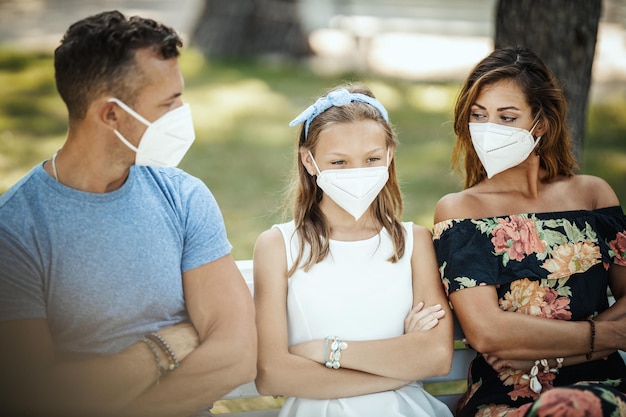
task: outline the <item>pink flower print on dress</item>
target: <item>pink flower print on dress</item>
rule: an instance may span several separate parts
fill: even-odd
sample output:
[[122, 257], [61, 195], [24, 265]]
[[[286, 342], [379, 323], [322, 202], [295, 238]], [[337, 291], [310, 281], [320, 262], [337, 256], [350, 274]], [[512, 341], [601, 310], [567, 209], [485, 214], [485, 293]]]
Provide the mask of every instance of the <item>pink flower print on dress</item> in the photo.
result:
[[555, 388], [545, 393], [540, 400], [540, 405], [537, 411], [537, 416], [566, 417], [591, 417], [603, 415], [601, 402], [599, 398], [591, 392], [581, 390], [564, 388]]
[[555, 319], [566, 320], [571, 319], [570, 304], [570, 299], [567, 297], [559, 297], [557, 291], [551, 288], [548, 288], [544, 296], [544, 305], [542, 308], [542, 317]]
[[615, 254], [614, 261], [616, 265], [626, 266], [626, 234], [623, 232], [618, 232], [615, 239], [609, 243], [610, 249]]
[[546, 248], [546, 243], [540, 239], [535, 221], [517, 216], [511, 216], [505, 219], [503, 218], [498, 219], [499, 225], [492, 230], [492, 241], [496, 253], [508, 253], [510, 260], [521, 261], [526, 255], [544, 252]]

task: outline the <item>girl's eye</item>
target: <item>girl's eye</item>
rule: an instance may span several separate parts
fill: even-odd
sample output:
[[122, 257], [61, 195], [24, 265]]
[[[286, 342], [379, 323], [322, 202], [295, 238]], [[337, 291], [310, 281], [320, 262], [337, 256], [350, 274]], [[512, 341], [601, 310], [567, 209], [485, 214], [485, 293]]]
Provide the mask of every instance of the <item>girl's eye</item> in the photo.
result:
[[367, 163], [371, 163], [379, 161], [382, 158], [378, 157], [371, 157], [367, 159]]
[[484, 114], [478, 113], [471, 113], [470, 115], [470, 119], [472, 120], [476, 120], [476, 121], [484, 119], [486, 117]]
[[504, 122], [509, 123], [515, 122], [513, 121], [517, 120], [517, 117], [509, 116], [501, 116], [501, 120]]
[[345, 161], [343, 160], [339, 160], [335, 161], [332, 161], [331, 164], [336, 165], [344, 165], [345, 163]]

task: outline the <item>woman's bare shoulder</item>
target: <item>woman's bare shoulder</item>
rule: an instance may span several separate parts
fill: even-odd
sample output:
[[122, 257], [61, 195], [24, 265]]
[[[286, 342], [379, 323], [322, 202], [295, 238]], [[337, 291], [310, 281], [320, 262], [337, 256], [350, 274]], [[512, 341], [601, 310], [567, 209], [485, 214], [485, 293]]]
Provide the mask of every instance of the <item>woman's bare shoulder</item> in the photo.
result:
[[588, 200], [588, 204], [591, 209], [595, 209], [609, 207], [619, 205], [619, 200], [614, 191], [607, 181], [600, 177], [589, 175], [584, 175], [576, 175], [569, 178], [569, 184], [570, 192], [583, 196]]

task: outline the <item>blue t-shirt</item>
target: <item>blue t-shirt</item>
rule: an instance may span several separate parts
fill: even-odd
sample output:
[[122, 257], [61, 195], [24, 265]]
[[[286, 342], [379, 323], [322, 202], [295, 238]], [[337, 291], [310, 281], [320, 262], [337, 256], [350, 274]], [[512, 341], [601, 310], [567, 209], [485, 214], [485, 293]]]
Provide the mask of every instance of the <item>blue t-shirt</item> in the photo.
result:
[[126, 182], [117, 191], [101, 194], [83, 192], [69, 188], [55, 181], [40, 164], [15, 185], [0, 197], [0, 321], [41, 318], [47, 320], [56, 350], [61, 353], [110, 354], [120, 351], [137, 341], [141, 335], [188, 319], [185, 307], [182, 284], [182, 273], [230, 254], [231, 246], [227, 239], [223, 219], [213, 196], [202, 182], [179, 169], [133, 166]]

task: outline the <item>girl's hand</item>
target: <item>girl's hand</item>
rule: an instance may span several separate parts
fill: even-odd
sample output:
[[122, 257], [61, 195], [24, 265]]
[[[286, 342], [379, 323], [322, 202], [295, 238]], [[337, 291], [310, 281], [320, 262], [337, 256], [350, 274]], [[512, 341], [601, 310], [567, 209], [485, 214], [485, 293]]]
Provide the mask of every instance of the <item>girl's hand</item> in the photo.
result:
[[432, 306], [424, 307], [426, 305], [421, 300], [408, 314], [404, 322], [405, 334], [407, 333], [419, 331], [426, 331], [434, 328], [442, 317], [444, 317], [445, 313], [440, 304], [437, 304]]

